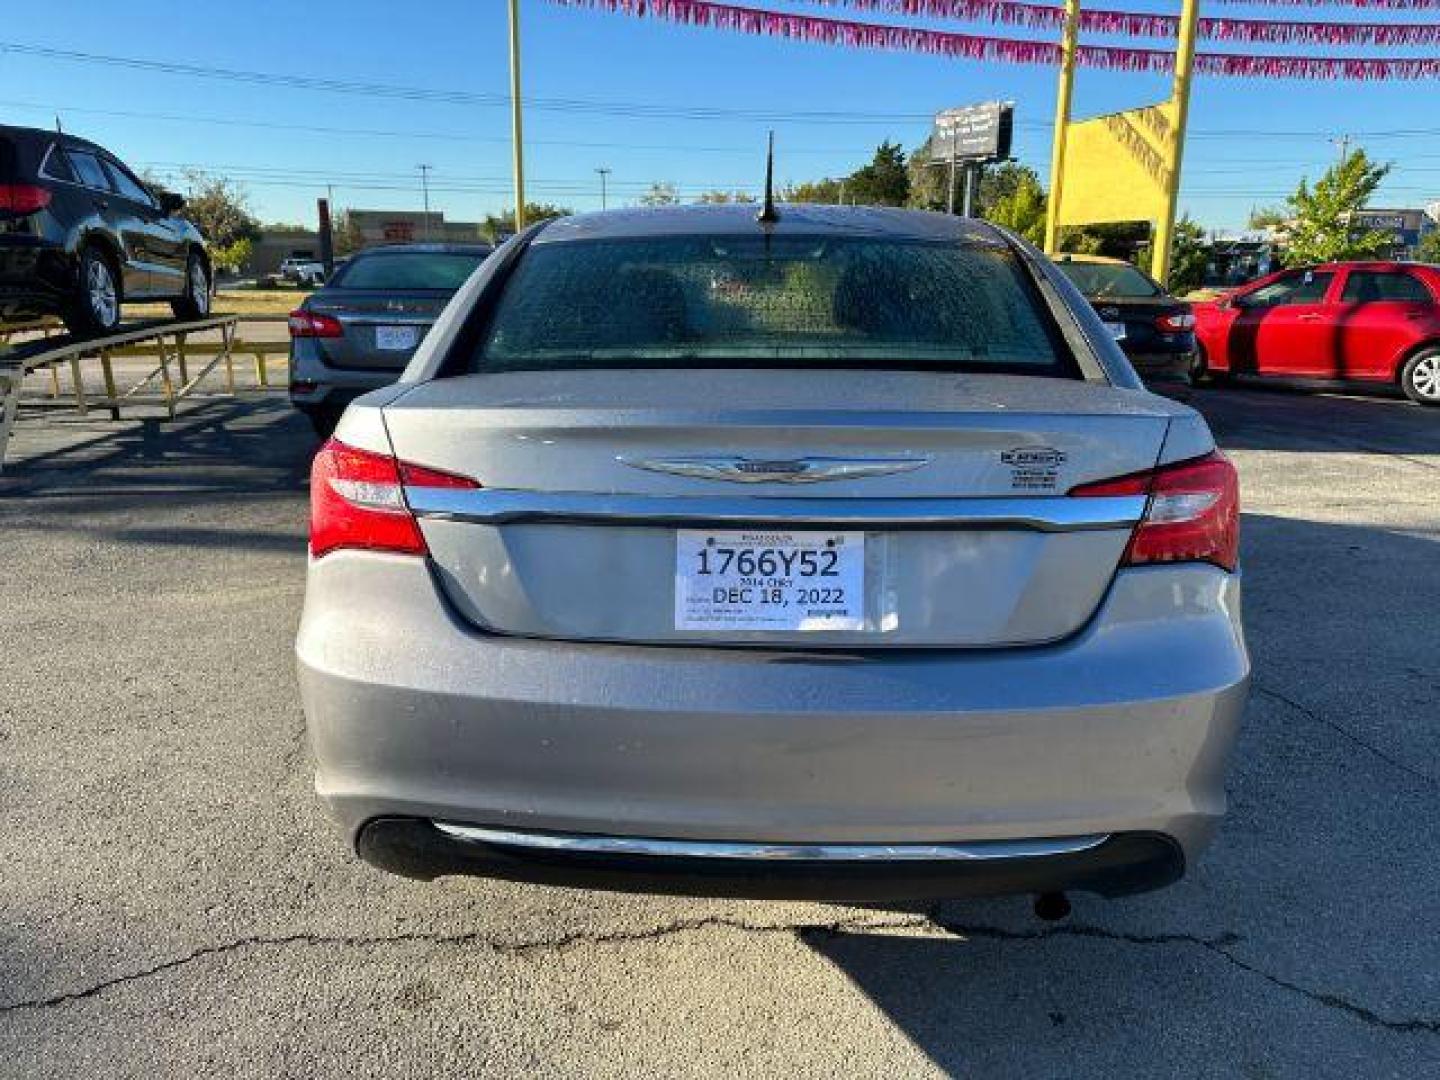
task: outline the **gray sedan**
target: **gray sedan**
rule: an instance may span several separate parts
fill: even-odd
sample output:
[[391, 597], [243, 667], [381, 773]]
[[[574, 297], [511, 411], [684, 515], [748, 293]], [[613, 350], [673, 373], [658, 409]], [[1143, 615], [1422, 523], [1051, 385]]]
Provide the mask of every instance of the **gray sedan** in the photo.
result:
[[408, 364], [427, 331], [456, 292], [494, 248], [481, 244], [410, 244], [379, 247], [359, 252], [340, 264], [327, 284], [305, 300], [289, 317], [292, 403], [310, 419], [320, 434], [329, 435], [350, 399], [394, 381]]
[[1237, 476], [1195, 411], [1145, 392], [1098, 317], [1065, 277], [1025, 243], [980, 222], [910, 211], [784, 205], [776, 222], [727, 205], [582, 215], [537, 226], [504, 245], [459, 292], [396, 386], [357, 399], [313, 464], [309, 586], [296, 649], [320, 792], [362, 859], [413, 878], [465, 873], [600, 887], [724, 895], [890, 901], [1018, 891], [1047, 897], [1041, 912], [1063, 912], [1062, 889], [1121, 895], [1173, 883], [1205, 847], [1225, 810], [1224, 773], [1250, 676], [1240, 618]]

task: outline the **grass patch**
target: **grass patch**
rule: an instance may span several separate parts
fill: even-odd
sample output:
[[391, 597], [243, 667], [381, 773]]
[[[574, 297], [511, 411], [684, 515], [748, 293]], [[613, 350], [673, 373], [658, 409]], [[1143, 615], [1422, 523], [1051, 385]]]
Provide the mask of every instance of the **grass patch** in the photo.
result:
[[[295, 288], [257, 289], [221, 289], [215, 295], [212, 306], [214, 315], [286, 316], [310, 295], [311, 290]], [[125, 304], [125, 318], [168, 318], [172, 316], [170, 305], [164, 302], [149, 304]]]

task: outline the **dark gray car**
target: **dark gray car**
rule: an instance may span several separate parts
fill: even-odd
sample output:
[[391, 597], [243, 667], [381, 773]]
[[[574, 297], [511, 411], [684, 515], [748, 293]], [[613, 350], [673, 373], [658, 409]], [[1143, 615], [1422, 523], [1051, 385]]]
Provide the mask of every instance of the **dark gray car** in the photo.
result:
[[422, 244], [389, 246], [360, 252], [338, 266], [329, 282], [290, 314], [292, 404], [308, 415], [321, 435], [330, 433], [350, 400], [362, 393], [390, 384], [398, 378], [444, 307], [493, 249], [485, 244]]

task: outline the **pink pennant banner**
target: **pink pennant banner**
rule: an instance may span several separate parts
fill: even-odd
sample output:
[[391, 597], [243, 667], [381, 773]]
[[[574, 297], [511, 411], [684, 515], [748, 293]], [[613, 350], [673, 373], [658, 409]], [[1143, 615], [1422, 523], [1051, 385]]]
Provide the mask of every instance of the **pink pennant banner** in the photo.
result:
[[1244, 4], [1248, 6], [1282, 6], [1314, 8], [1328, 6], [1364, 9], [1403, 10], [1440, 10], [1440, 0], [1207, 0], [1219, 4]]
[[[849, 47], [908, 51], [968, 60], [1058, 66], [1060, 47], [1053, 41], [1031, 41], [811, 16], [702, 0], [550, 0], [563, 6], [588, 8], [676, 22], [685, 25]], [[1198, 53], [1195, 62], [1196, 73], [1237, 78], [1376, 81], [1440, 78], [1440, 57], [1410, 58], [1356, 58]], [[1076, 62], [1087, 67], [1121, 71], [1161, 73], [1173, 71], [1174, 55], [1167, 50], [1084, 45], [1077, 47]]]
[[[1373, 46], [1403, 46], [1440, 44], [1440, 23], [1373, 23], [1260, 20], [1256, 19], [1201, 18], [1197, 27], [1201, 39], [1252, 43]], [[984, 21], [1036, 29], [1055, 29], [1063, 24], [1064, 10], [1054, 5], [1005, 0], [811, 0], [822, 5], [880, 12], [899, 16]], [[1176, 37], [1180, 25], [1176, 16], [1081, 8], [1080, 29], [1101, 34], [1140, 37]], [[1439, 10], [1440, 0], [1424, 0]]]

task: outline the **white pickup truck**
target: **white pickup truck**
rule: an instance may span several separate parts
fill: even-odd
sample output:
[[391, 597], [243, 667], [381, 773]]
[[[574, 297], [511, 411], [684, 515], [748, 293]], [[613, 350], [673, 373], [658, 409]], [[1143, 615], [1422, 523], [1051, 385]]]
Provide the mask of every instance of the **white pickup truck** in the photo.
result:
[[293, 281], [299, 284], [313, 286], [323, 284], [326, 276], [324, 264], [316, 259], [304, 257], [288, 257], [281, 261], [279, 272], [282, 278]]

